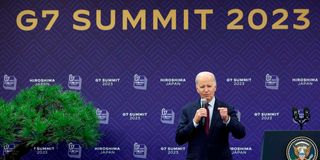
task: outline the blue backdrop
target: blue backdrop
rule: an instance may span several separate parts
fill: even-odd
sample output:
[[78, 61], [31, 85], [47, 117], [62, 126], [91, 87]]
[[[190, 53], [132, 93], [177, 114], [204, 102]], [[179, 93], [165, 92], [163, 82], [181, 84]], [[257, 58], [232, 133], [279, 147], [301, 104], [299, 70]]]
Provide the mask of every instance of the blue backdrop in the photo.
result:
[[[187, 146], [178, 146], [175, 142], [175, 132], [179, 119], [181, 109], [185, 104], [198, 98], [195, 88], [194, 78], [198, 72], [206, 70], [214, 72], [217, 78], [218, 87], [216, 96], [236, 108], [242, 123], [246, 126], [247, 135], [243, 140], [230, 139], [231, 148], [235, 160], [247, 159], [251, 160], [260, 159], [263, 134], [265, 130], [297, 130], [298, 126], [292, 122], [291, 108], [295, 106], [299, 108], [310, 107], [312, 119], [305, 127], [306, 131], [320, 129], [319, 118], [315, 116], [320, 111], [319, 107], [320, 43], [320, 13], [319, 4], [315, 1], [302, 1], [294, 0], [288, 1], [253, 0], [241, 1], [232, 0], [178, 1], [97, 1], [16, 1], [2, 0], [0, 4], [1, 8], [0, 29], [0, 74], [3, 78], [3, 85], [0, 89], [0, 96], [6, 100], [10, 100], [23, 88], [41, 84], [61, 84], [64, 88], [81, 92], [86, 101], [90, 101], [98, 108], [97, 113], [101, 120], [100, 130], [103, 135], [100, 142], [96, 147], [88, 149], [75, 144], [62, 144], [33, 149], [22, 159], [70, 159], [74, 158], [91, 159], [133, 159], [137, 158], [163, 160], [185, 158]], [[134, 17], [141, 9], [146, 9], [146, 30], [141, 30], [139, 25], [134, 29], [130, 26], [127, 31], [122, 29], [122, 10], [129, 10]], [[172, 30], [170, 22], [166, 29], [160, 26], [158, 30], [153, 30], [152, 13], [157, 8], [164, 16], [174, 8], [177, 12], [177, 30]], [[34, 10], [39, 24], [31, 31], [22, 31], [16, 23], [17, 15], [24, 10]], [[267, 24], [262, 30], [255, 30], [250, 27], [248, 20], [250, 11], [257, 8], [264, 10], [267, 16]], [[73, 24], [84, 25], [73, 20], [73, 13], [81, 9], [89, 10], [90, 15], [86, 16], [91, 22], [91, 27], [85, 31], [78, 31], [72, 28]], [[110, 20], [109, 16], [112, 9], [116, 10], [115, 27], [108, 31], [99, 30], [95, 24], [95, 10], [102, 10], [103, 23], [107, 25]], [[237, 23], [244, 26], [243, 30], [228, 30], [227, 25], [236, 18], [236, 13], [229, 16], [227, 12], [235, 8], [241, 9], [244, 17]], [[272, 29], [272, 25], [281, 18], [281, 14], [272, 15], [272, 11], [281, 8], [288, 10], [288, 16], [282, 24], [288, 25], [288, 29], [282, 30]], [[303, 30], [294, 29], [293, 24], [303, 25], [305, 23], [297, 20], [300, 14], [294, 13], [294, 9], [309, 9], [309, 14], [305, 16], [310, 20], [310, 26]], [[59, 10], [59, 16], [50, 31], [44, 30], [51, 18], [41, 18], [41, 10]], [[213, 9], [213, 14], [207, 15], [206, 30], [201, 30], [200, 15], [193, 14], [193, 9]], [[183, 9], [189, 9], [189, 30], [183, 30]], [[261, 15], [254, 15], [254, 24], [259, 24], [263, 21]], [[10, 146], [3, 150], [10, 150]]]

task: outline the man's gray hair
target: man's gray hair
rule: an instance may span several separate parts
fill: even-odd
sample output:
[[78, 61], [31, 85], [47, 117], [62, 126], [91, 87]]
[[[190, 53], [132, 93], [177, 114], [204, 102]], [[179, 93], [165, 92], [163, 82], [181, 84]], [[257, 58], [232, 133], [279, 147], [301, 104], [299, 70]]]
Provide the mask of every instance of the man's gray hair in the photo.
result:
[[198, 73], [195, 79], [195, 84], [197, 85], [199, 77], [202, 76], [206, 76], [204, 75], [208, 76], [211, 76], [212, 77], [215, 84], [216, 84], [216, 80], [215, 75], [211, 72], [207, 71], [203, 71], [203, 72]]

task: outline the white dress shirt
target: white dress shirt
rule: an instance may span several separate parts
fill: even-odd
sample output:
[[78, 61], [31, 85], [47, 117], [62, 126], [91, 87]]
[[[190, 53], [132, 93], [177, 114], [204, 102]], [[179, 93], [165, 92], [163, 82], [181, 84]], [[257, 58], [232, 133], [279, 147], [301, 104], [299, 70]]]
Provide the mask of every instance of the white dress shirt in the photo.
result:
[[[209, 127], [210, 129], [213, 113], [215, 101], [216, 100], [214, 96], [213, 99], [207, 104], [209, 104], [208, 107], [209, 113], [210, 117], [209, 115], [210, 119], [209, 123]], [[196, 127], [200, 124], [193, 121], [194, 126]], [[227, 122], [224, 124], [228, 125], [230, 121], [230, 115], [229, 118]]]

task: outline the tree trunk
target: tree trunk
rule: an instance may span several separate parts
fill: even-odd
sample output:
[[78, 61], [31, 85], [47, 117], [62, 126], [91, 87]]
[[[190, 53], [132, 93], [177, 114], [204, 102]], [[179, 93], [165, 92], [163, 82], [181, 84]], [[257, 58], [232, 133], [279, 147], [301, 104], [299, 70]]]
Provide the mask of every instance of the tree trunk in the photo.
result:
[[33, 146], [27, 146], [27, 143], [22, 143], [20, 144], [19, 144], [15, 147], [13, 151], [5, 155], [4, 160], [19, 160], [33, 148]]

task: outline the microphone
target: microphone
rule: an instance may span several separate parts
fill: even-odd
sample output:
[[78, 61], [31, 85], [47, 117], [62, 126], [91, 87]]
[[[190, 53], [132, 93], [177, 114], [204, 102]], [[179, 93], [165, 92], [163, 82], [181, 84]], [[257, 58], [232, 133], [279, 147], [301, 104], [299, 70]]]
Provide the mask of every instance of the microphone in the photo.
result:
[[297, 122], [299, 121], [299, 116], [298, 109], [295, 107], [292, 108], [293, 119]]
[[[200, 103], [201, 107], [201, 108], [205, 108], [208, 102], [207, 101], [205, 98], [201, 98], [201, 102], [200, 100], [201, 104]], [[205, 117], [202, 117], [201, 120], [203, 127], [205, 124]]]
[[304, 110], [304, 116], [305, 122], [308, 122], [310, 119], [310, 112], [309, 108], [305, 107]]

